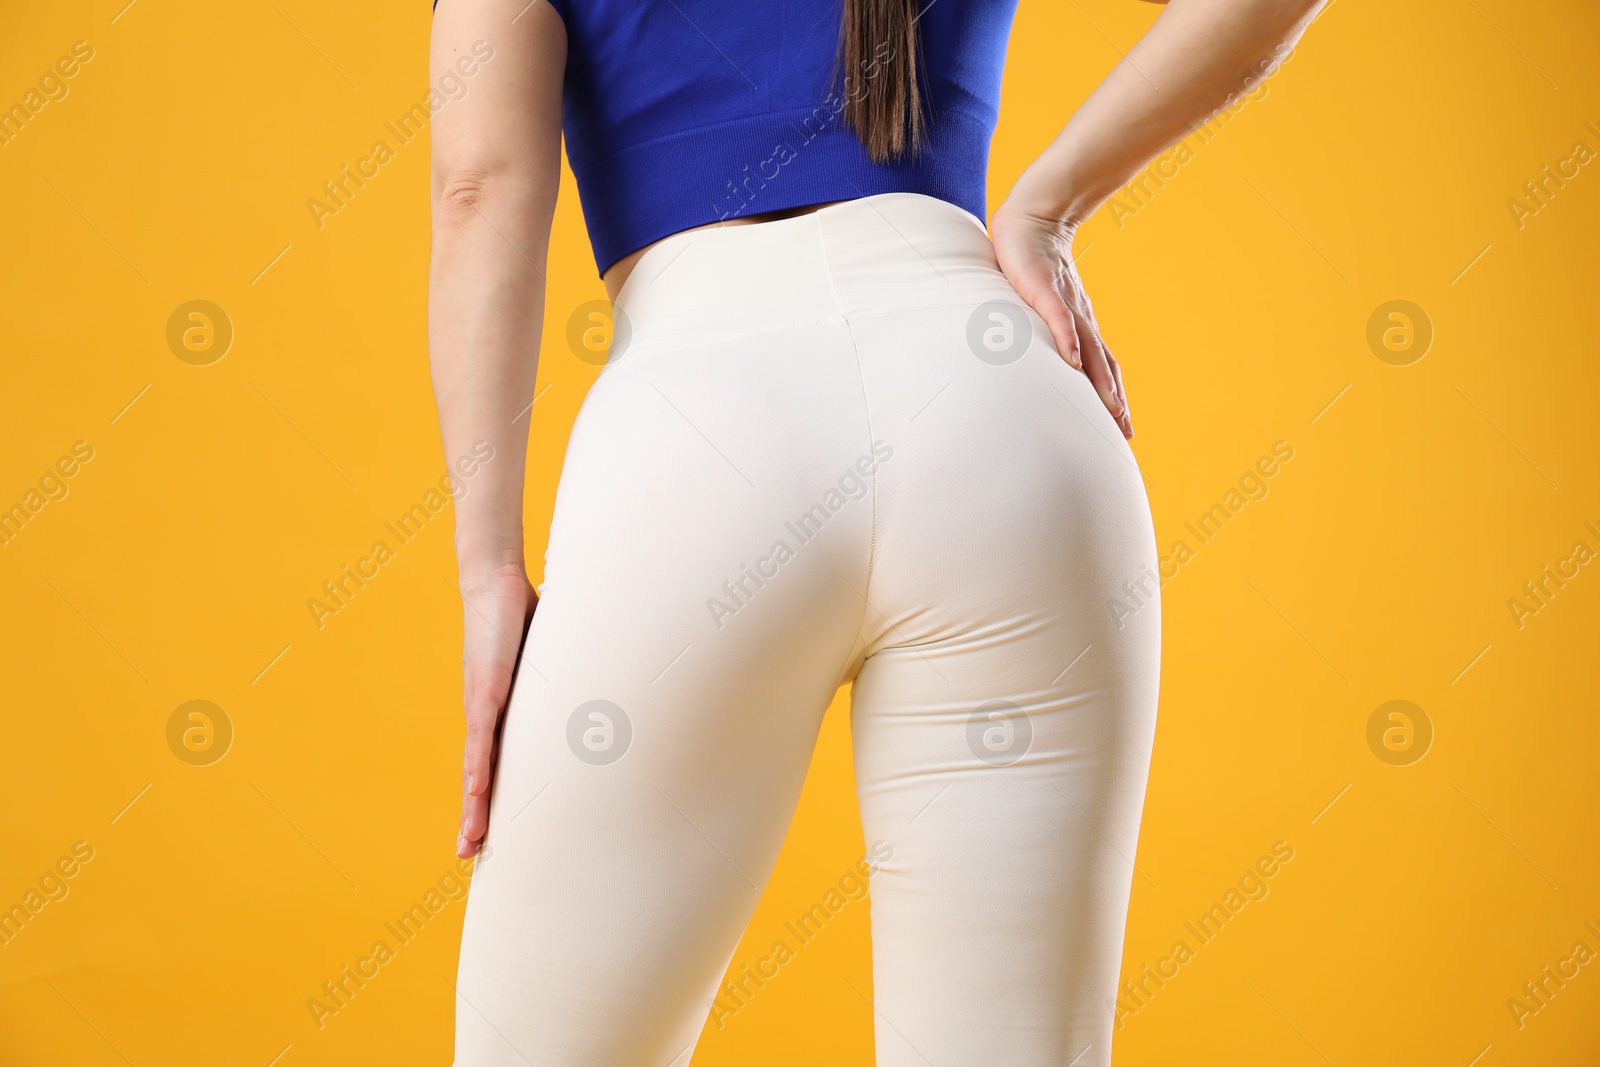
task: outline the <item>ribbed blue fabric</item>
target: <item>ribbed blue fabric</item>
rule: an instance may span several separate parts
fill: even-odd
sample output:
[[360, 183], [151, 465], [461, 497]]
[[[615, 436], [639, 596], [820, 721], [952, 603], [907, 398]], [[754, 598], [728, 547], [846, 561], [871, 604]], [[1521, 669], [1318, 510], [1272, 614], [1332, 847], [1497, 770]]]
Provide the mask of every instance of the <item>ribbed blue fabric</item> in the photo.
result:
[[722, 219], [890, 192], [918, 192], [957, 204], [981, 220], [986, 217], [985, 182], [989, 144], [997, 117], [1003, 62], [1017, 0], [930, 0], [918, 20], [929, 143], [917, 157], [892, 164], [873, 163], [855, 132], [843, 122], [844, 83], [834, 70], [842, 9], [841, 0], [548, 0], [565, 21], [568, 43], [563, 95], [563, 123], [568, 159], [576, 179], [597, 267], [602, 274], [620, 258], [669, 234]]

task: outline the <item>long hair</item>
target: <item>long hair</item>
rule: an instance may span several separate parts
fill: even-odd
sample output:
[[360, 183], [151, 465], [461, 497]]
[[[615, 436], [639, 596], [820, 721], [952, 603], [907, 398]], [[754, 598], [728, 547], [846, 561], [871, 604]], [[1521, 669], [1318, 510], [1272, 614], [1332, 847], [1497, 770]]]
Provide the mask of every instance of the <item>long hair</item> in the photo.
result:
[[843, 13], [837, 61], [844, 71], [844, 121], [856, 130], [871, 159], [879, 163], [901, 159], [909, 149], [914, 156], [926, 142], [926, 128], [919, 82], [918, 0], [843, 0]]

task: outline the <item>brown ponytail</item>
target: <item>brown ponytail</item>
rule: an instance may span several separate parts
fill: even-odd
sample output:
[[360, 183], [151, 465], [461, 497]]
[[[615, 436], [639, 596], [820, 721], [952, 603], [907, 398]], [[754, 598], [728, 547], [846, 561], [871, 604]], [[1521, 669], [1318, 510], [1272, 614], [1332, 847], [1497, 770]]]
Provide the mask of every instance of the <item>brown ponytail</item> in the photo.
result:
[[914, 156], [927, 141], [918, 80], [919, 43], [917, 34], [918, 0], [843, 0], [843, 14], [837, 60], [845, 71], [843, 120], [856, 130], [871, 159], [880, 163], [901, 159], [909, 148]]

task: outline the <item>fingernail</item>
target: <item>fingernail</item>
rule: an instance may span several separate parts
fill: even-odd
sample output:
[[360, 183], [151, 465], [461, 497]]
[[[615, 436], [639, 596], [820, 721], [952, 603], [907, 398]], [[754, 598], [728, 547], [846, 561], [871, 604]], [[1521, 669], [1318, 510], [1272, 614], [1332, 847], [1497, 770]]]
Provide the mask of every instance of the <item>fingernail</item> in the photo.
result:
[[476, 791], [477, 779], [476, 771], [468, 775], [468, 789], [469, 793], [473, 793]]

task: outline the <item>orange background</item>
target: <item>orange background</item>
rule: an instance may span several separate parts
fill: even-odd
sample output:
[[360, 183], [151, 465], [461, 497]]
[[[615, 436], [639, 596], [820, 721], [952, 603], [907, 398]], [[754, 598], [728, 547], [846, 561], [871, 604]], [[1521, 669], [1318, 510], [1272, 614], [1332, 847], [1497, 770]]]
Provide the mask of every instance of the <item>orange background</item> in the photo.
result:
[[[1134, 980], [1185, 938], [1194, 956], [1122, 1018], [1117, 1063], [1576, 1065], [1600, 1061], [1600, 966], [1569, 961], [1577, 941], [1600, 952], [1600, 803], [1595, 706], [1600, 567], [1587, 561], [1521, 620], [1507, 604], [1582, 542], [1600, 551], [1594, 324], [1600, 166], [1569, 161], [1560, 187], [1541, 172], [1600, 144], [1599, 11], [1578, 1], [1436, 0], [1400, 5], [1337, 0], [1263, 90], [1080, 233], [1081, 268], [1127, 376], [1161, 548], [1187, 539], [1193, 557], [1168, 571], [1161, 713], [1123, 971]], [[461, 741], [459, 623], [449, 520], [443, 512], [320, 630], [305, 605], [443, 475], [424, 342], [428, 166], [426, 137], [407, 144], [320, 230], [305, 204], [426, 92], [427, 3], [9, 3], [0, 18], [0, 105], [19, 100], [80, 40], [94, 53], [0, 152], [5, 419], [0, 420], [0, 508], [21, 502], [80, 440], [93, 451], [0, 551], [4, 611], [1, 908], [46, 882], [57, 895], [0, 948], [0, 1061], [8, 1065], [448, 1063], [460, 905], [441, 894], [436, 918], [319, 1030], [306, 1003], [452, 870]], [[708, 1027], [694, 1064], [870, 1064], [868, 909], [856, 901], [723, 1028]], [[1124, 0], [1021, 3], [993, 156], [990, 205], [1159, 11]], [[601, 293], [568, 173], [556, 219], [527, 508], [530, 560], [540, 560], [564, 439], [596, 368], [567, 347], [567, 316]], [[782, 860], [733, 966], [759, 955], [786, 921], [822, 899], [861, 854], [841, 692]], [[168, 347], [168, 318], [193, 299], [220, 306], [234, 334], [223, 358], [196, 367]], [[169, 748], [169, 719], [188, 700], [212, 701], [234, 733], [221, 761], [192, 766]], [[1185, 932], [1280, 840], [1295, 853], [1209, 945]], [[1187, 531], [1278, 440], [1295, 454], [1208, 544]], [[1400, 733], [1369, 747], [1368, 719], [1397, 698], [1433, 736], [1420, 761]], [[1522, 987], [1548, 965], [1578, 970], [1535, 1012]], [[1394, 299], [1415, 305], [1389, 339], [1370, 346], [1368, 319]]]

